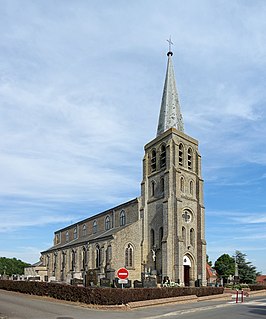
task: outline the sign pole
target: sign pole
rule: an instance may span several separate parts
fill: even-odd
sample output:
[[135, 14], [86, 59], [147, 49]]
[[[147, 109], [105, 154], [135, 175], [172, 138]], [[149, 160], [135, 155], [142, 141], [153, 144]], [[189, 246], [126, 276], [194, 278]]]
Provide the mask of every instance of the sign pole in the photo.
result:
[[124, 287], [124, 283], [127, 284], [128, 282], [128, 280], [127, 279], [129, 274], [127, 269], [125, 268], [120, 268], [119, 270], [118, 268], [117, 275], [119, 279], [119, 281], [117, 282], [121, 283], [122, 287], [123, 290]]

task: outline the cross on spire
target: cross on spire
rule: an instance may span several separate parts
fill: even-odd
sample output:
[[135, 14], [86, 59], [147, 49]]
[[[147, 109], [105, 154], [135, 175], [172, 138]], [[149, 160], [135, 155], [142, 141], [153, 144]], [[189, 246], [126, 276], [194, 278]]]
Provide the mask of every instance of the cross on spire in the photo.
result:
[[170, 35], [169, 39], [165, 40], [169, 43], [169, 52], [171, 52], [171, 45], [173, 45], [173, 42], [171, 41], [171, 37]]

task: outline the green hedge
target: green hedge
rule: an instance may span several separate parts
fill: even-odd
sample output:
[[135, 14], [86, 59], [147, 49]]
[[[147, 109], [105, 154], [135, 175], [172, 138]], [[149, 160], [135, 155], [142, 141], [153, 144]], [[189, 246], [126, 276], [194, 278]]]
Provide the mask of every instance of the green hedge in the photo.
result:
[[255, 284], [249, 284], [249, 287], [251, 291], [263, 290], [266, 289], [266, 286], [265, 285]]
[[36, 282], [18, 281], [0, 280], [0, 289], [9, 290], [28, 294], [52, 297], [58, 299], [90, 304], [105, 305], [113, 305], [126, 304], [129, 302], [174, 297], [192, 295], [203, 296], [214, 295], [223, 293], [223, 287], [199, 287], [179, 288], [181, 287], [173, 288], [138, 288], [134, 289], [106, 288], [93, 288], [77, 287], [63, 284], [53, 283]]

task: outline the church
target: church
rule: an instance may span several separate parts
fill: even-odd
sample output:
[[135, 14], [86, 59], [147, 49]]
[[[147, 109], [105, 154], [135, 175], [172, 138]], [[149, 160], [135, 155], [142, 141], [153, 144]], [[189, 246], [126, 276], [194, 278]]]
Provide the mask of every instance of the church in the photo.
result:
[[159, 284], [166, 278], [182, 286], [206, 285], [206, 250], [203, 193], [203, 180], [201, 174], [201, 158], [198, 148], [198, 141], [184, 133], [184, 127], [176, 85], [171, 48], [167, 54], [167, 67], [156, 137], [144, 146], [143, 171], [140, 196], [61, 229], [55, 231], [53, 246], [40, 254], [42, 266], [46, 267], [46, 280], [70, 283], [73, 279], [82, 280], [85, 285], [91, 284], [98, 285], [102, 277], [113, 282], [118, 268], [125, 267], [128, 271], [131, 282], [153, 276]]

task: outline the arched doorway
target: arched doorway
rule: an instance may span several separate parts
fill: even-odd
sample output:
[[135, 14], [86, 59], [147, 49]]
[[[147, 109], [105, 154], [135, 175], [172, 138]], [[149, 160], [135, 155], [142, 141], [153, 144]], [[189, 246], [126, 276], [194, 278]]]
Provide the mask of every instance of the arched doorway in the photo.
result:
[[184, 274], [184, 281], [183, 281], [185, 286], [189, 286], [190, 282], [190, 276], [191, 262], [190, 258], [188, 256], [184, 256], [183, 260]]

